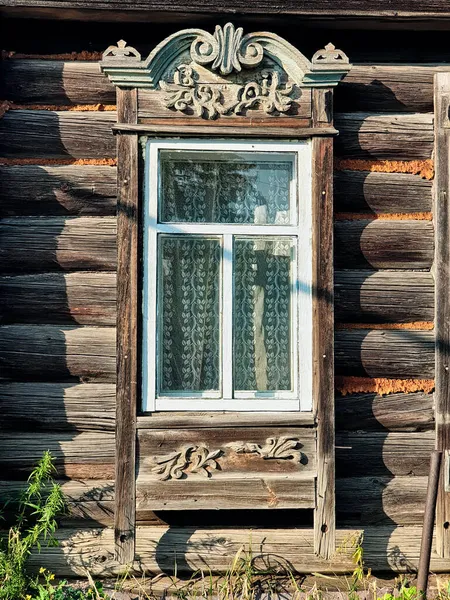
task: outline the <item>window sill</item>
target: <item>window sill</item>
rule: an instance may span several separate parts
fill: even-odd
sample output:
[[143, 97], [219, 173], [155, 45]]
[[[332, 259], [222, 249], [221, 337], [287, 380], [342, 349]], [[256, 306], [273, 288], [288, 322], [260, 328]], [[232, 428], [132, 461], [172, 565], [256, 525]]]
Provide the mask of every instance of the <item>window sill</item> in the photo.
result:
[[276, 426], [312, 426], [316, 423], [314, 415], [311, 411], [281, 412], [187, 412], [163, 412], [147, 413], [137, 416], [137, 429], [183, 428], [231, 427], [255, 427], [271, 425]]

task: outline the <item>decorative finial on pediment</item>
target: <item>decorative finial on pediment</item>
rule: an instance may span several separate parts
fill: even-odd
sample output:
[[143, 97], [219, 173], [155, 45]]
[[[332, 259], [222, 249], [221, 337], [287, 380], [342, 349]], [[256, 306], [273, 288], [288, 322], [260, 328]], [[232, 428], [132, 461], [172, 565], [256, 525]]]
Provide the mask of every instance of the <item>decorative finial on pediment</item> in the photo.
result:
[[320, 50], [315, 53], [312, 59], [312, 65], [340, 65], [349, 64], [349, 60], [346, 54], [342, 51], [336, 48], [332, 43], [328, 43], [325, 48]]
[[115, 47], [114, 45], [109, 46], [102, 56], [103, 60], [107, 58], [112, 59], [124, 59], [131, 58], [141, 60], [141, 54], [134, 48], [130, 46], [127, 46], [126, 41], [120, 39]]
[[208, 65], [212, 63], [211, 70], [217, 70], [223, 75], [229, 75], [233, 70], [240, 72], [243, 67], [256, 67], [262, 60], [264, 53], [262, 46], [257, 42], [252, 40], [253, 35], [251, 34], [244, 36], [242, 26], [236, 29], [232, 23], [227, 23], [224, 27], [216, 26], [214, 35], [204, 32], [195, 39], [192, 43], [190, 52], [192, 60], [196, 63], [202, 65]]

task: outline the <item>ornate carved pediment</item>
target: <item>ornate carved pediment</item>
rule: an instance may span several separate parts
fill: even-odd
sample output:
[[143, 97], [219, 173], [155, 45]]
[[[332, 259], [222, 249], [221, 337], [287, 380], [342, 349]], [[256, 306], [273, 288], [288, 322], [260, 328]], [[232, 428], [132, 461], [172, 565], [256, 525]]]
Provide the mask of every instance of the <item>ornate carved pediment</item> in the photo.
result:
[[350, 68], [348, 57], [331, 44], [318, 51], [310, 61], [293, 46], [275, 34], [263, 32], [244, 34], [243, 29], [229, 23], [222, 27], [217, 25], [213, 34], [199, 29], [188, 29], [175, 33], [159, 44], [145, 61], [141, 60], [139, 53], [122, 40], [116, 46], [110, 46], [104, 53], [100, 68], [116, 86], [146, 88], [165, 93], [162, 102], [168, 110], [183, 112], [207, 119], [244, 114], [256, 108], [267, 115], [296, 114], [296, 101], [302, 96], [302, 88], [335, 86]]

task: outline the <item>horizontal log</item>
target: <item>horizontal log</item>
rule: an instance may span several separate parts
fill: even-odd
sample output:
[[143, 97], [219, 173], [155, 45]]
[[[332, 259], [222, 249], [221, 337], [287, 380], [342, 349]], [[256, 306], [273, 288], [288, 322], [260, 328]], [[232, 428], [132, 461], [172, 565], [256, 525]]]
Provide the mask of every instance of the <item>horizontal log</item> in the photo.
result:
[[448, 67], [444, 65], [390, 65], [353, 64], [352, 69], [336, 89], [335, 96], [335, 110], [339, 111], [410, 112], [433, 112], [433, 79], [436, 72], [445, 71]]
[[413, 330], [365, 330], [347, 330], [337, 331], [335, 337], [335, 356], [336, 374], [343, 375], [364, 376], [378, 378], [394, 378], [405, 379], [414, 378], [425, 379], [434, 377], [435, 361], [435, 340], [433, 331]]
[[[314, 1], [310, 0], [285, 0], [279, 4], [275, 5], [267, 0], [258, 0], [250, 4], [242, 0], [234, 0], [226, 2], [220, 1], [213, 2], [206, 5], [199, 1], [191, 2], [187, 5], [180, 0], [171, 0], [167, 2], [160, 0], [146, 0], [121, 2], [117, 0], [73, 0], [69, 3], [65, 0], [40, 1], [34, 0], [21, 0], [21, 8], [32, 8], [41, 7], [46, 8], [99, 10], [97, 14], [100, 20], [102, 11], [105, 19], [109, 20], [112, 13], [120, 12], [133, 14], [142, 11], [147, 11], [152, 19], [158, 16], [151, 13], [167, 13], [178, 12], [182, 14], [202, 13], [215, 15], [219, 12], [259, 15], [286, 13], [292, 15], [335, 18], [340, 16], [365, 17], [371, 16], [390, 20], [394, 17], [413, 17], [430, 18], [434, 16], [444, 18], [448, 12], [448, 6], [444, 0], [428, 0], [419, 5], [413, 0], [399, 0], [388, 5], [382, 0], [368, 0], [363, 5], [355, 0], [345, 0], [337, 5], [329, 0]], [[15, 7], [15, 0], [3, 0], [3, 7]], [[119, 18], [117, 14], [113, 16]]]
[[[0, 277], [0, 323], [31, 323], [98, 325], [116, 325], [116, 275], [112, 272], [75, 272], [71, 273], [43, 273]], [[377, 272], [366, 270], [362, 271], [336, 271], [335, 276], [335, 313], [337, 322], [386, 323], [391, 322], [432, 321], [434, 317], [434, 279], [429, 272]]]
[[116, 274], [112, 272], [77, 272], [75, 273], [45, 273], [25, 275], [0, 277], [0, 288], [3, 292], [0, 296], [0, 323], [38, 323], [96, 325], [116, 325]]
[[[59, 527], [89, 527], [112, 526], [114, 521], [114, 480], [93, 480], [67, 481], [61, 480], [56, 482], [60, 485], [66, 501], [67, 508], [66, 513], [59, 521]], [[4, 481], [0, 482], [0, 505], [7, 503], [7, 510], [4, 515], [7, 523], [14, 523], [14, 515], [18, 501], [27, 484], [23, 481]]]
[[[3, 219], [0, 225], [0, 255], [3, 272], [67, 270], [114, 270], [116, 262], [116, 220], [111, 217], [84, 217], [70, 218], [55, 217], [46, 219], [28, 218]], [[426, 221], [343, 221], [335, 223], [335, 260], [337, 268], [386, 268], [425, 269], [431, 267], [434, 251], [433, 225]]]
[[99, 70], [97, 62], [49, 60], [26, 60], [3, 60], [0, 67], [0, 77], [3, 81], [1, 97], [17, 104], [69, 105], [84, 104], [115, 104], [116, 100], [115, 88]]
[[429, 272], [372, 271], [335, 271], [335, 317], [337, 322], [377, 323], [396, 323], [418, 321], [432, 321], [434, 317], [434, 278]]
[[[355, 570], [352, 554], [360, 534], [358, 530], [338, 529], [336, 543], [339, 550], [329, 561], [314, 556], [313, 529], [271, 529], [167, 527], [136, 527], [136, 560], [131, 569], [128, 565], [120, 567], [114, 560], [114, 533], [112, 527], [101, 530], [68, 530], [57, 532], [60, 546], [48, 548], [44, 546], [40, 553], [33, 554], [29, 562], [32, 569], [37, 570], [42, 566], [62, 576], [85, 575], [86, 569], [94, 576], [115, 575], [120, 572], [151, 573], [187, 573], [197, 571], [219, 573], [228, 571], [238, 553], [251, 553], [254, 565], [266, 569], [271, 568], [302, 573], [351, 573]], [[363, 545], [365, 566], [375, 572], [395, 571], [400, 572], [411, 572], [417, 569], [420, 550], [421, 526], [396, 527], [391, 526], [365, 528]], [[442, 559], [433, 551], [431, 559], [431, 571], [448, 573], [448, 559]]]
[[[0, 69], [0, 75], [3, 80], [2, 97], [16, 103], [73, 105], [78, 104], [116, 104], [115, 89], [109, 81], [99, 70], [96, 62], [81, 61], [43, 60], [21, 59], [23, 60], [3, 60]], [[339, 112], [359, 111], [390, 112], [433, 112], [433, 78], [435, 73], [446, 69], [446, 65], [387, 65], [353, 64], [351, 71], [336, 89], [335, 96], [335, 109]]]
[[[15, 380], [74, 381], [113, 382], [115, 378], [115, 328], [99, 328], [87, 326], [79, 327], [63, 327], [48, 325], [5, 325], [0, 328], [0, 361], [3, 377]], [[434, 378], [434, 336], [432, 331], [350, 330], [336, 332], [336, 370], [338, 374], [394, 378]]]
[[32, 215], [42, 216], [73, 215], [91, 215], [95, 216], [110, 215], [115, 215], [116, 209], [116, 167], [106, 166], [72, 165], [51, 167], [47, 166], [25, 165], [15, 166], [5, 165], [0, 167], [0, 213], [1, 217]]
[[10, 325], [0, 327], [0, 362], [3, 378], [16, 380], [51, 381], [114, 382], [116, 370], [115, 345], [116, 328], [74, 327], [65, 327], [38, 325]]
[[2, 417], [0, 428], [6, 431], [16, 430], [21, 431], [53, 431], [76, 430], [115, 431], [115, 406], [116, 392], [114, 384], [70, 384], [31, 382], [22, 383], [18, 382], [0, 384], [0, 410]]
[[0, 223], [0, 249], [1, 269], [5, 272], [67, 270], [114, 270], [116, 265], [116, 219], [112, 217], [87, 217], [69, 218], [55, 217], [46, 219], [30, 218], [17, 218], [3, 219]]
[[402, 221], [376, 220], [374, 221], [343, 221], [335, 223], [335, 267], [345, 269], [352, 268], [397, 269], [430, 269], [434, 256], [434, 234], [432, 222], [424, 221]]
[[335, 126], [340, 132], [335, 145], [336, 155], [341, 158], [362, 159], [393, 159], [400, 160], [427, 159], [431, 158], [434, 143], [433, 120], [433, 114], [429, 113], [401, 114], [374, 114], [366, 112], [358, 112], [354, 113], [335, 113]]
[[53, 457], [58, 476], [74, 479], [111, 479], [114, 475], [115, 435], [111, 432], [61, 432], [53, 433], [31, 432], [11, 433], [2, 431], [1, 435], [0, 452], [0, 465], [3, 479], [24, 479], [40, 460], [44, 452], [48, 450]]
[[13, 110], [7, 112], [0, 121], [0, 157], [16, 158], [29, 157], [48, 159], [77, 158], [111, 158], [116, 156], [116, 141], [112, 132], [112, 126], [116, 120], [116, 114], [109, 112], [93, 112], [22, 110]]
[[[313, 529], [230, 529], [183, 527], [138, 527], [136, 529], [136, 562], [125, 567], [118, 565], [114, 558], [114, 539], [112, 529], [60, 531], [56, 534], [61, 545], [51, 548], [42, 548], [41, 554], [32, 556], [29, 563], [31, 569], [38, 569], [42, 566], [47, 567], [61, 576], [83, 575], [87, 568], [92, 575], [115, 575], [122, 572], [130, 574], [151, 573], [187, 573], [191, 571], [224, 572], [229, 569], [236, 555], [251, 552], [254, 564], [280, 570], [288, 568], [293, 571], [304, 572], [314, 571], [342, 573], [351, 571], [354, 566], [351, 557], [351, 548], [343, 548], [330, 562], [314, 556]], [[348, 546], [359, 536], [354, 530], [337, 531], [337, 543], [342, 545], [346, 539]]]
[[[0, 122], [0, 156], [14, 158], [25, 156], [44, 158], [110, 158], [116, 155], [115, 141], [110, 129], [116, 118], [114, 113], [90, 112], [15, 110], [6, 113]], [[336, 126], [340, 131], [336, 144], [336, 154], [341, 158], [402, 159], [426, 159], [431, 157], [434, 140], [432, 114], [399, 114], [393, 115], [362, 113], [338, 113], [335, 120]]]
[[336, 212], [367, 212], [373, 214], [400, 213], [429, 212], [432, 208], [432, 182], [424, 179], [418, 175], [399, 173], [388, 173], [344, 170], [335, 172], [334, 179], [334, 203]]
[[[58, 166], [54, 167], [30, 165], [12, 166], [0, 166], [0, 209], [2, 216], [43, 215], [114, 215], [116, 208], [116, 168], [107, 166]], [[335, 209], [339, 212], [403, 213], [431, 211], [431, 182], [412, 174], [347, 171], [337, 171], [335, 175]]]
[[339, 431], [336, 437], [336, 465], [338, 478], [348, 478], [350, 473], [352, 477], [375, 476], [389, 477], [394, 476], [429, 476], [430, 454], [434, 448], [435, 436], [434, 431], [415, 433], [394, 433], [362, 431], [358, 432], [345, 432]]
[[393, 524], [402, 526], [415, 525], [422, 526], [428, 477], [424, 476], [375, 477], [370, 475], [366, 477], [349, 477], [336, 480], [336, 504], [338, 523], [342, 526], [365, 526], [383, 525], [392, 526]]
[[268, 477], [261, 474], [254, 479], [244, 474], [239, 478], [220, 477], [220, 475], [209, 480], [201, 479], [193, 481], [174, 481], [160, 482], [153, 480], [144, 482], [142, 478], [138, 479], [136, 489], [137, 498], [136, 505], [139, 520], [146, 518], [149, 511], [160, 510], [188, 510], [245, 509], [249, 510], [260, 509], [314, 509], [316, 504], [315, 479], [295, 476], [272, 475]]
[[403, 431], [418, 431], [433, 430], [435, 426], [434, 409], [434, 399], [432, 394], [418, 393], [400, 393], [381, 396], [374, 394], [360, 394], [336, 398], [336, 429], [352, 431], [365, 430]]

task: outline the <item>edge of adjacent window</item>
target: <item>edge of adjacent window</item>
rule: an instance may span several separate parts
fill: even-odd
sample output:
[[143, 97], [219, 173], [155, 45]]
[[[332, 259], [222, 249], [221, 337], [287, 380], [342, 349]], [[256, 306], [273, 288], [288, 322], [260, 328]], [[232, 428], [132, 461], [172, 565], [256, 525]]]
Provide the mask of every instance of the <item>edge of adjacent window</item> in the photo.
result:
[[[154, 138], [147, 140], [145, 151], [143, 193], [143, 260], [142, 315], [142, 350], [141, 369], [142, 379], [140, 408], [143, 413], [183, 411], [285, 412], [290, 411], [310, 412], [313, 408], [313, 301], [312, 278], [312, 139], [279, 141], [259, 140], [261, 141], [221, 140], [207, 141], [193, 138], [187, 139]], [[152, 370], [149, 365], [156, 365], [156, 309], [157, 301], [156, 294], [150, 294], [151, 270], [157, 270], [157, 260], [150, 261], [149, 256], [156, 256], [156, 235], [152, 249], [146, 230], [158, 216], [149, 214], [150, 200], [150, 179], [157, 176], [157, 162], [159, 148], [195, 149], [195, 145], [200, 145], [199, 150], [214, 150], [221, 146], [231, 151], [251, 151], [254, 147], [274, 152], [295, 151], [298, 156], [297, 166], [298, 216], [297, 272], [298, 278], [297, 303], [297, 343], [299, 347], [297, 354], [298, 366], [298, 399], [277, 399], [273, 397], [236, 398], [225, 402], [222, 398], [189, 397], [189, 408], [174, 406], [174, 398], [166, 397], [158, 398], [158, 409], [156, 409], [156, 377], [149, 377]], [[301, 210], [300, 197], [308, 199], [306, 210]], [[149, 332], [153, 331], [154, 340], [149, 344]]]

